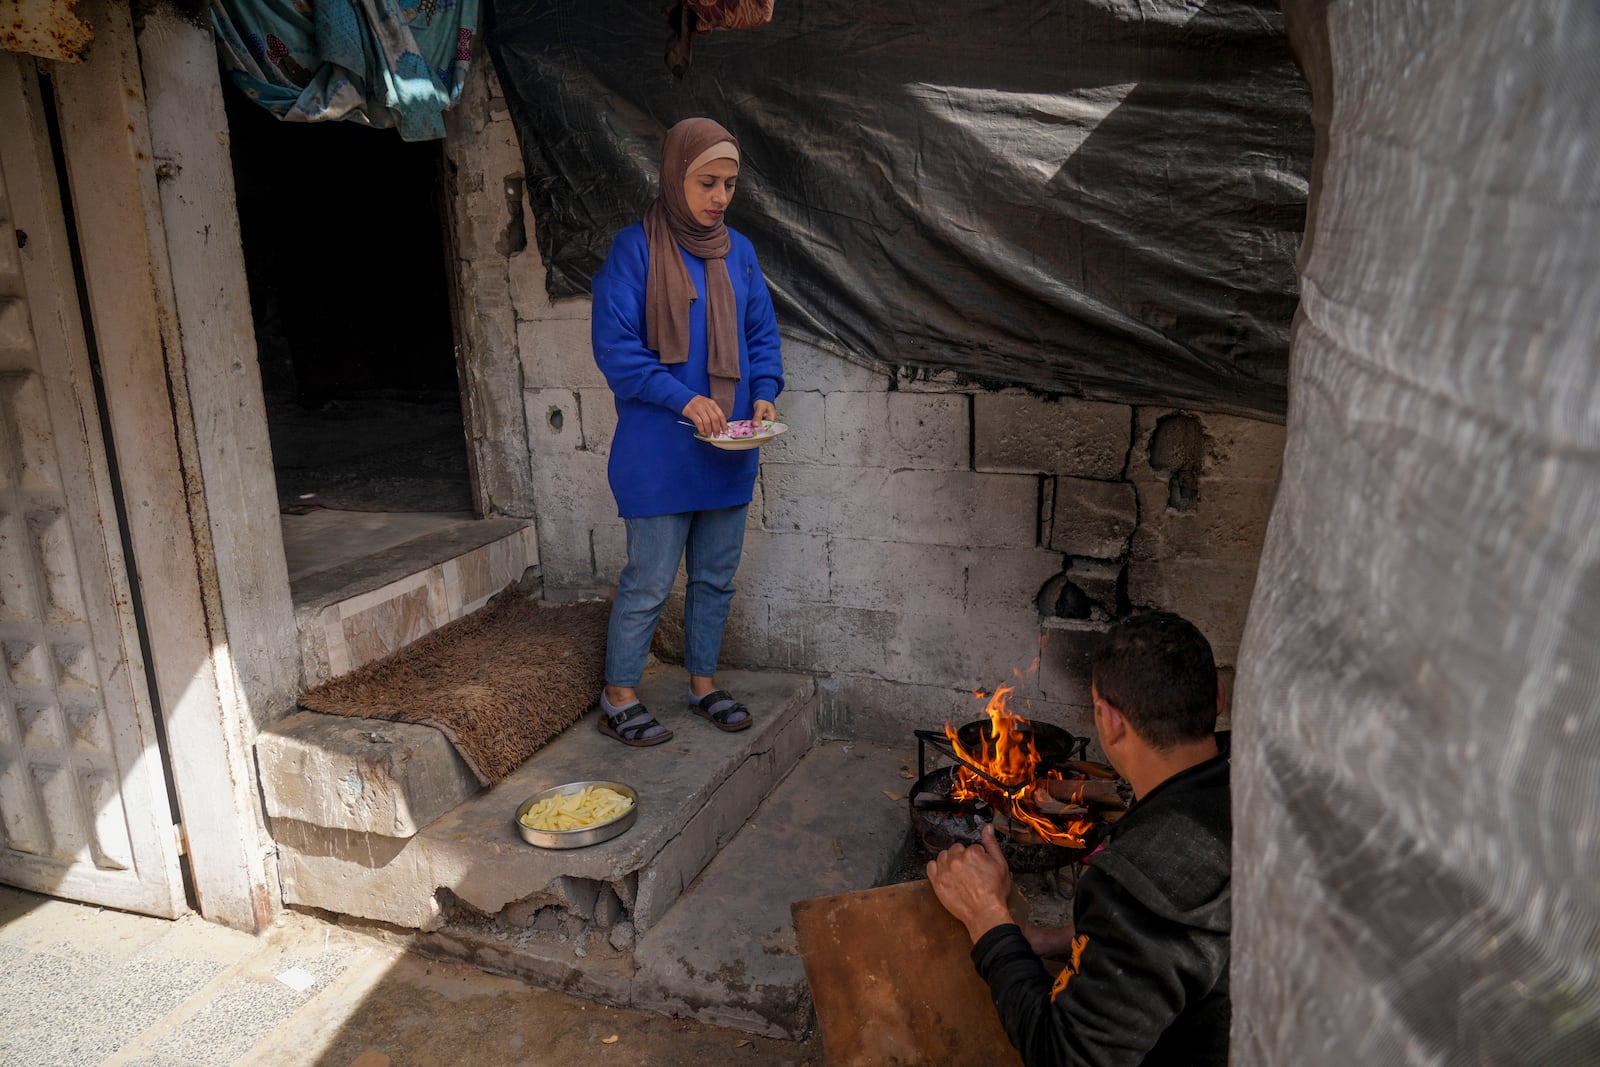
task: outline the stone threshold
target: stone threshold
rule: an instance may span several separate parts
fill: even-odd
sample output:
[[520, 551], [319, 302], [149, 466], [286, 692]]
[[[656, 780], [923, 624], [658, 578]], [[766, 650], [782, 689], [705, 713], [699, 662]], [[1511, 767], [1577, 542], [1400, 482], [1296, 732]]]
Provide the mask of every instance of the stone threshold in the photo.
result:
[[307, 689], [391, 653], [446, 624], [482, 607], [489, 598], [512, 582], [537, 579], [538, 551], [535, 527], [529, 520], [500, 518], [455, 522], [360, 558], [305, 573], [290, 582], [302, 661], [302, 683]]

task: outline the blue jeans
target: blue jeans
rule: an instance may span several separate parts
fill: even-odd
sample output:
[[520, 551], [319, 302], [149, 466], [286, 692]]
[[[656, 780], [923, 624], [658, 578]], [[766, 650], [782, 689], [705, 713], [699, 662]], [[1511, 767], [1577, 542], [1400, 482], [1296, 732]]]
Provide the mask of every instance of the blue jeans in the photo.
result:
[[687, 580], [685, 607], [685, 667], [691, 676], [714, 677], [734, 586], [733, 578], [741, 557], [748, 504], [730, 508], [626, 519], [628, 560], [620, 576], [609, 623], [605, 678], [610, 685], [631, 688], [639, 684], [660, 614], [671, 592], [681, 560], [686, 564]]

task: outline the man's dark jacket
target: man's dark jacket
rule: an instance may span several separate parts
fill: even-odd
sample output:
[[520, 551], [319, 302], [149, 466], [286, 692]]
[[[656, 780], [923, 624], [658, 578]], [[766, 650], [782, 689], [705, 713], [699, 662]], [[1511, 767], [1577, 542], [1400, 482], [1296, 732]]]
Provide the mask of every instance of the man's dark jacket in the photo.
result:
[[1075, 941], [1069, 965], [1054, 982], [1017, 927], [1009, 924], [988, 931], [973, 948], [973, 960], [989, 985], [1004, 1026], [1027, 1066], [1076, 1065], [1226, 1065], [1228, 1048], [1231, 824], [1227, 756], [1219, 756], [1173, 776], [1139, 800], [1113, 829], [1105, 846], [1090, 857], [1074, 898]]

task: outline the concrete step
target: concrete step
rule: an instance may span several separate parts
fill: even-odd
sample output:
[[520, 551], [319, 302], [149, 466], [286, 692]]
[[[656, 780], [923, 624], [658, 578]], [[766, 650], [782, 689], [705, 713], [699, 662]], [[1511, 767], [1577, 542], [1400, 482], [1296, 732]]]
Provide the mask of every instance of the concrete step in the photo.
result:
[[[498, 785], [462, 803], [407, 838], [274, 818], [285, 899], [291, 903], [420, 930], [450, 929], [475, 954], [517, 950], [519, 945], [555, 934], [555, 944], [619, 926], [619, 954], [631, 946], [632, 934], [652, 927], [813, 743], [817, 696], [811, 677], [752, 672], [724, 672], [718, 680], [753, 708], [754, 726], [739, 733], [724, 733], [686, 711], [682, 670], [662, 669], [648, 675], [640, 687], [642, 697], [676, 736], [652, 748], [628, 748], [598, 733], [592, 712]], [[516, 807], [539, 790], [565, 782], [597, 779], [622, 780], [639, 793], [639, 816], [633, 828], [609, 842], [575, 850], [546, 850], [527, 845], [513, 826]], [[590, 994], [611, 1000], [627, 966], [605, 970], [600, 953], [584, 967], [530, 972], [520, 965], [509, 969], [545, 984], [599, 983]], [[568, 948], [563, 965], [575, 959]]]
[[888, 878], [908, 833], [907, 783], [898, 772], [908, 764], [905, 748], [835, 742], [814, 747], [664, 918], [642, 937], [634, 950], [633, 1007], [695, 1016], [706, 1022], [777, 1037], [797, 1038], [809, 1028], [812, 1008], [789, 910], [793, 901], [873, 887]]
[[[536, 530], [530, 521], [517, 519], [464, 520], [436, 528], [426, 515], [413, 517], [425, 532], [378, 550], [385, 532], [398, 537], [407, 530], [403, 522], [397, 531], [390, 522], [372, 532], [375, 552], [320, 569], [308, 561], [300, 564], [305, 573], [290, 582], [302, 661], [302, 679], [308, 688], [393, 652], [452, 621], [476, 611], [510, 583], [522, 580], [538, 562]], [[344, 538], [361, 532], [349, 530], [350, 518], [336, 520]]]

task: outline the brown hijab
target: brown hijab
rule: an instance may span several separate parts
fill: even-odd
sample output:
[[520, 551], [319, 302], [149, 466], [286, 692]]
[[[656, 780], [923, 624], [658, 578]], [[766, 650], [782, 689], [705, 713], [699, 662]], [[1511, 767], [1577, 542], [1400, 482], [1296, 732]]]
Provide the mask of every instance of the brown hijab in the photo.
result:
[[646, 299], [647, 342], [665, 365], [687, 361], [690, 335], [689, 310], [698, 295], [677, 246], [705, 261], [708, 303], [706, 314], [708, 358], [712, 397], [728, 417], [732, 417], [739, 370], [739, 337], [736, 300], [726, 261], [731, 242], [727, 228], [720, 220], [712, 228], [700, 225], [689, 210], [683, 190], [689, 167], [710, 149], [726, 142], [737, 152], [739, 142], [719, 124], [709, 118], [690, 118], [677, 123], [666, 134], [661, 155], [659, 195], [643, 215], [649, 253]]

